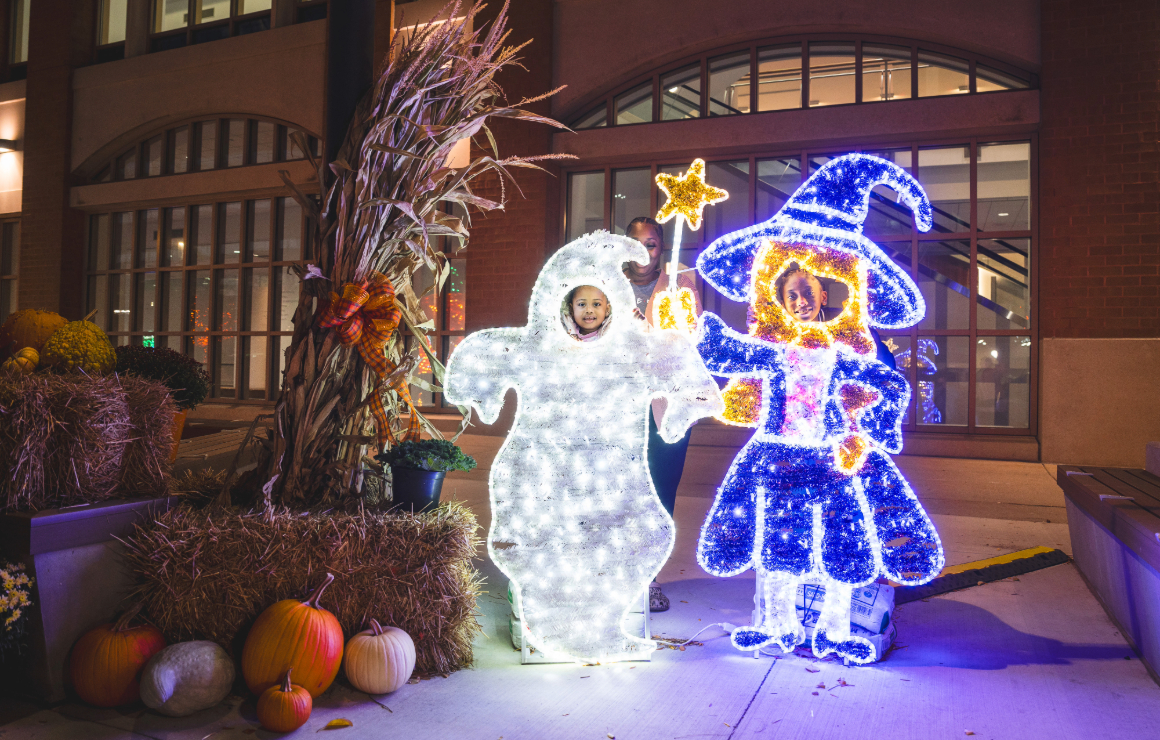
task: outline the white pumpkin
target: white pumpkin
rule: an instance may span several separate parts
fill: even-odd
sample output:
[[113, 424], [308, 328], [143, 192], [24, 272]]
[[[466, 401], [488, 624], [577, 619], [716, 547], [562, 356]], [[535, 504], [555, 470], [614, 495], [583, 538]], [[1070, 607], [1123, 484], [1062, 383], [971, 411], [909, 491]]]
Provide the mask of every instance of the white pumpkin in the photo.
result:
[[348, 641], [343, 655], [345, 675], [354, 688], [369, 694], [383, 694], [393, 692], [408, 681], [414, 669], [416, 658], [415, 646], [411, 638], [404, 630], [394, 627], [382, 628], [376, 620], [370, 619], [371, 629], [356, 634]]
[[232, 659], [218, 644], [208, 641], [193, 641], [170, 645], [153, 656], [142, 671], [140, 682], [141, 699], [146, 706], [168, 716], [183, 717], [218, 704], [229, 694], [235, 679], [235, 668]]

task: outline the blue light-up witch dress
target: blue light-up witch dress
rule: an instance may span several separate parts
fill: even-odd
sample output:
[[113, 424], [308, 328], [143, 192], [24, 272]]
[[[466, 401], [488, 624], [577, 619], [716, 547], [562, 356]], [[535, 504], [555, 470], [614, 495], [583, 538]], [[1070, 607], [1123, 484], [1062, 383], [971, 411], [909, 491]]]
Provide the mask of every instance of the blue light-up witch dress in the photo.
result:
[[[717, 239], [697, 260], [699, 274], [726, 297], [749, 303], [754, 319], [748, 336], [732, 330], [713, 314], [704, 314], [698, 348], [711, 374], [731, 378], [725, 402], [733, 413], [749, 404], [759, 428], [731, 465], [702, 529], [697, 554], [703, 569], [717, 576], [732, 576], [754, 566], [763, 577], [765, 606], [760, 623], [735, 630], [731, 639], [738, 649], [755, 650], [777, 642], [786, 652], [805, 642], [805, 632], [795, 613], [796, 586], [807, 581], [824, 584], [827, 594], [814, 632], [813, 651], [820, 658], [832, 652], [858, 664], [877, 659], [870, 641], [850, 635], [850, 590], [884, 575], [901, 584], [923, 584], [938, 574], [944, 562], [941, 544], [931, 521], [889, 455], [901, 451], [901, 422], [911, 389], [904, 378], [878, 361], [869, 327], [902, 328], [920, 321], [926, 307], [913, 281], [861, 233], [871, 190], [881, 183], [893, 188], [913, 211], [920, 230], [931, 228], [931, 205], [916, 181], [894, 163], [866, 155], [847, 155], [828, 162], [807, 181], [771, 220]], [[823, 279], [845, 282], [851, 293], [837, 319], [805, 324], [791, 315], [776, 298], [775, 280], [793, 264]]]

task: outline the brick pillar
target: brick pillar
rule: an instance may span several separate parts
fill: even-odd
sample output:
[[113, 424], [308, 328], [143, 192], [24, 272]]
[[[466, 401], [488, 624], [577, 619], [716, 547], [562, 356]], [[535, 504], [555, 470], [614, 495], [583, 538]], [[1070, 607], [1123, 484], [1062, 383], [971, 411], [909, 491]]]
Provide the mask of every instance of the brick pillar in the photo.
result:
[[[559, 189], [558, 171], [548, 164], [549, 173], [525, 169], [511, 170], [523, 193], [522, 197], [507, 183], [508, 204], [505, 210], [474, 214], [467, 251], [466, 329], [472, 331], [484, 328], [525, 324], [531, 290], [547, 255], [558, 247]], [[554, 17], [553, 0], [524, 0], [509, 14], [510, 45], [533, 40], [521, 53], [524, 68], [510, 67], [496, 78], [510, 102], [543, 94], [552, 88], [552, 48]], [[489, 124], [498, 143], [501, 157], [550, 153], [552, 127], [507, 119], [493, 119]], [[498, 180], [479, 181], [478, 194], [497, 201], [501, 194]], [[491, 22], [503, 3], [490, 3], [477, 20], [477, 27]], [[543, 101], [527, 106], [534, 113], [550, 116], [550, 101]]]
[[1160, 21], [1155, 0], [1054, 0], [1042, 4], [1042, 68], [1040, 162], [1040, 325], [1043, 338], [1160, 337], [1160, 41]]
[[68, 206], [71, 178], [72, 71], [91, 62], [95, 39], [95, 0], [39, 0], [31, 8], [25, 132], [19, 298], [20, 308], [44, 308], [58, 311], [72, 320], [82, 316], [85, 227], [83, 213]]

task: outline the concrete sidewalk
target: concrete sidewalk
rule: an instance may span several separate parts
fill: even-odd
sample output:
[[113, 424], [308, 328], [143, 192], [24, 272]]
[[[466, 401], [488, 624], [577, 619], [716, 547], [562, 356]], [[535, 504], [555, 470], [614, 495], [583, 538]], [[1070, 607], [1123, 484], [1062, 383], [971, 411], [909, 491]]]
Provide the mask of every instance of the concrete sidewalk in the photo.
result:
[[[1160, 737], [1160, 691], [1070, 564], [898, 607], [898, 646], [879, 664], [858, 668], [796, 655], [756, 659], [733, 650], [723, 632], [713, 627], [700, 636], [705, 645], [657, 652], [650, 663], [521, 666], [508, 638], [506, 580], [485, 557], [478, 565], [489, 583], [480, 605], [484, 635], [477, 641], [475, 668], [400, 688], [395, 694], [371, 699], [340, 682], [317, 702], [309, 723], [294, 735], [308, 738], [335, 717], [353, 721], [338, 737], [464, 738], [486, 740], [605, 738], [652, 740], [686, 738], [927, 738], [1076, 739]], [[1070, 550], [1062, 497], [1050, 469], [1037, 464], [899, 457], [900, 463], [937, 524], [951, 565], [1039, 545]], [[0, 739], [160, 738], [211, 740], [276, 737], [258, 728], [252, 698], [232, 697], [218, 707], [185, 719], [168, 719], [136, 707], [128, 711], [99, 710], [71, 703], [48, 709], [0, 699]], [[748, 623], [753, 591], [753, 573], [726, 580], [708, 576], [697, 566], [693, 550], [712, 492], [691, 483], [682, 487], [677, 504], [678, 544], [660, 579], [674, 608], [652, 617], [653, 634], [685, 637], [714, 622]], [[443, 492], [472, 506], [487, 530], [486, 468], [502, 439], [465, 436], [462, 445], [482, 462], [479, 471], [449, 476]]]

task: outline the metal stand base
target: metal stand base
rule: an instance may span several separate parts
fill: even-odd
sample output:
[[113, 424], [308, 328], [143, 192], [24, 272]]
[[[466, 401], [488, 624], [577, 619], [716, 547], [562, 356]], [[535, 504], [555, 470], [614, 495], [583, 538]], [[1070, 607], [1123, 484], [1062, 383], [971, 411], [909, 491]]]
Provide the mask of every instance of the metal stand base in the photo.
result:
[[[551, 664], [572, 662], [549, 657], [532, 646], [527, 639], [527, 633], [519, 618], [518, 600], [512, 604], [511, 627], [513, 646], [520, 650], [522, 664]], [[630, 611], [626, 618], [626, 630], [634, 636], [640, 636], [646, 640], [651, 640], [649, 597], [647, 588], [644, 593], [640, 610]], [[651, 662], [651, 651], [641, 651], [639, 658], [635, 658], [628, 662]]]

